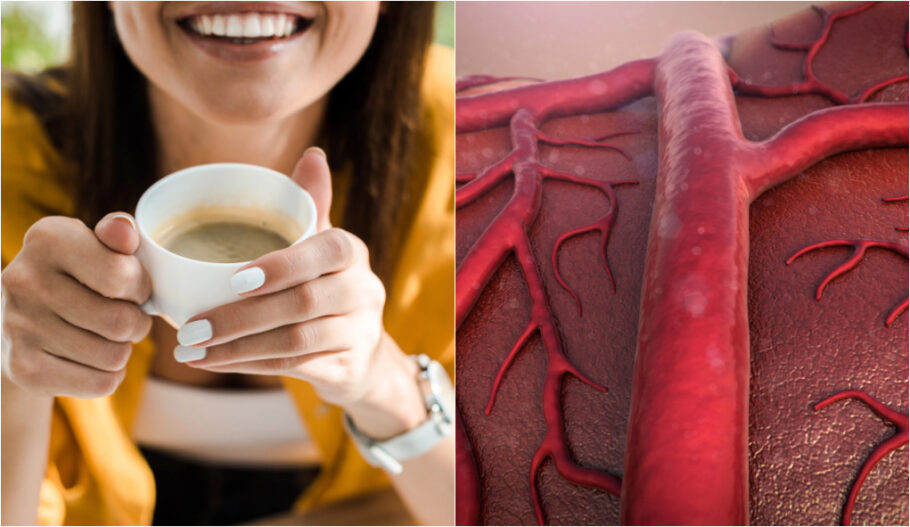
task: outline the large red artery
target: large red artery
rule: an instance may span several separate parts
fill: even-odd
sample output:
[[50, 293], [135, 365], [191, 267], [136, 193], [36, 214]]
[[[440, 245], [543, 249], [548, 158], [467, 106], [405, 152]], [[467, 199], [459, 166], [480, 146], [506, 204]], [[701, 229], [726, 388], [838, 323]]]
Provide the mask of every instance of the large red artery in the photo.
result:
[[458, 327], [458, 523], [702, 524], [791, 523], [907, 523], [907, 366], [907, 241], [906, 203], [898, 199], [907, 193], [907, 7], [904, 3], [812, 11], [718, 44], [692, 32], [675, 36], [660, 55], [593, 76], [462, 97], [457, 106], [459, 180], [456, 315]]

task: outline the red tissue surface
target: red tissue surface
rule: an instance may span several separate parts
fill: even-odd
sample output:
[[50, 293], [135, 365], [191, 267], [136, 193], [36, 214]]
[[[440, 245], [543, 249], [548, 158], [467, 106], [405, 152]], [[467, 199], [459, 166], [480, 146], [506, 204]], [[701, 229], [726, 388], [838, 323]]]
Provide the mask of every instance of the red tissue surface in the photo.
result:
[[677, 34], [658, 57], [633, 62], [599, 75], [477, 94], [492, 78], [470, 78], [457, 105], [458, 220], [456, 313], [458, 329], [458, 523], [463, 524], [568, 523], [759, 524], [908, 523], [907, 422], [907, 204], [907, 3], [821, 7], [717, 44], [696, 33]]

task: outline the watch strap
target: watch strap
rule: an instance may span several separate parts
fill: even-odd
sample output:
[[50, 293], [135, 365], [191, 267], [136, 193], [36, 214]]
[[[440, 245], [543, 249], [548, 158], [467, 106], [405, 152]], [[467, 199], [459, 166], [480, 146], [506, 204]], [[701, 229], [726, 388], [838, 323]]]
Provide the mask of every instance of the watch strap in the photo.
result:
[[[365, 459], [373, 466], [381, 466], [391, 473], [398, 474], [402, 471], [401, 461], [416, 457], [429, 450], [450, 433], [453, 420], [451, 411], [446, 408], [444, 401], [447, 394], [441, 393], [446, 389], [451, 390], [451, 384], [447, 377], [440, 383], [439, 375], [445, 376], [445, 372], [439, 364], [425, 355], [413, 357], [420, 367], [420, 379], [429, 382], [430, 392], [423, 395], [428, 414], [428, 418], [418, 426], [399, 435], [382, 441], [375, 440], [359, 430], [347, 414], [344, 415], [344, 426]], [[431, 368], [437, 369], [435, 375]]]

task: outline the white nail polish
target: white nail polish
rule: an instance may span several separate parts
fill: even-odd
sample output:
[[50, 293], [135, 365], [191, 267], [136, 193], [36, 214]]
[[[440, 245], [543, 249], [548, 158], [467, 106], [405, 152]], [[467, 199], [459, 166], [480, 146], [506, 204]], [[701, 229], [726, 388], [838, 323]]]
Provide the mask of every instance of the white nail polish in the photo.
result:
[[327, 159], [327, 155], [325, 151], [321, 148], [317, 146], [311, 146], [304, 150], [303, 154], [304, 156], [311, 152], [320, 155], [323, 159]]
[[147, 301], [140, 306], [140, 309], [147, 314], [151, 316], [154, 316], [159, 314], [156, 307], [150, 297]]
[[262, 286], [265, 282], [265, 273], [260, 267], [253, 267], [241, 271], [233, 275], [230, 281], [231, 289], [235, 294], [239, 294], [252, 291]]
[[184, 363], [186, 362], [204, 359], [206, 355], [206, 348], [195, 348], [183, 346], [177, 346], [174, 350], [174, 357], [177, 362]]
[[206, 318], [188, 323], [179, 329], [177, 335], [178, 342], [184, 346], [189, 346], [210, 340], [213, 334], [212, 325]]
[[111, 216], [111, 219], [122, 219], [128, 222], [131, 226], [133, 230], [137, 229], [136, 223], [130, 215], [123, 213], [116, 213]]

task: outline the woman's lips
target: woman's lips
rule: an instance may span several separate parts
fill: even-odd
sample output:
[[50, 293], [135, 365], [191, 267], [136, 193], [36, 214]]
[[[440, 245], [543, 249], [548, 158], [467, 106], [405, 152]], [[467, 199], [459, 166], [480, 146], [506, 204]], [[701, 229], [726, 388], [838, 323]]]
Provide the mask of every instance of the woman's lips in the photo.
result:
[[217, 14], [216, 13], [192, 15], [178, 20], [177, 24], [190, 39], [195, 44], [208, 54], [223, 60], [238, 62], [258, 61], [274, 56], [305, 32], [313, 20], [289, 13], [259, 12]]

